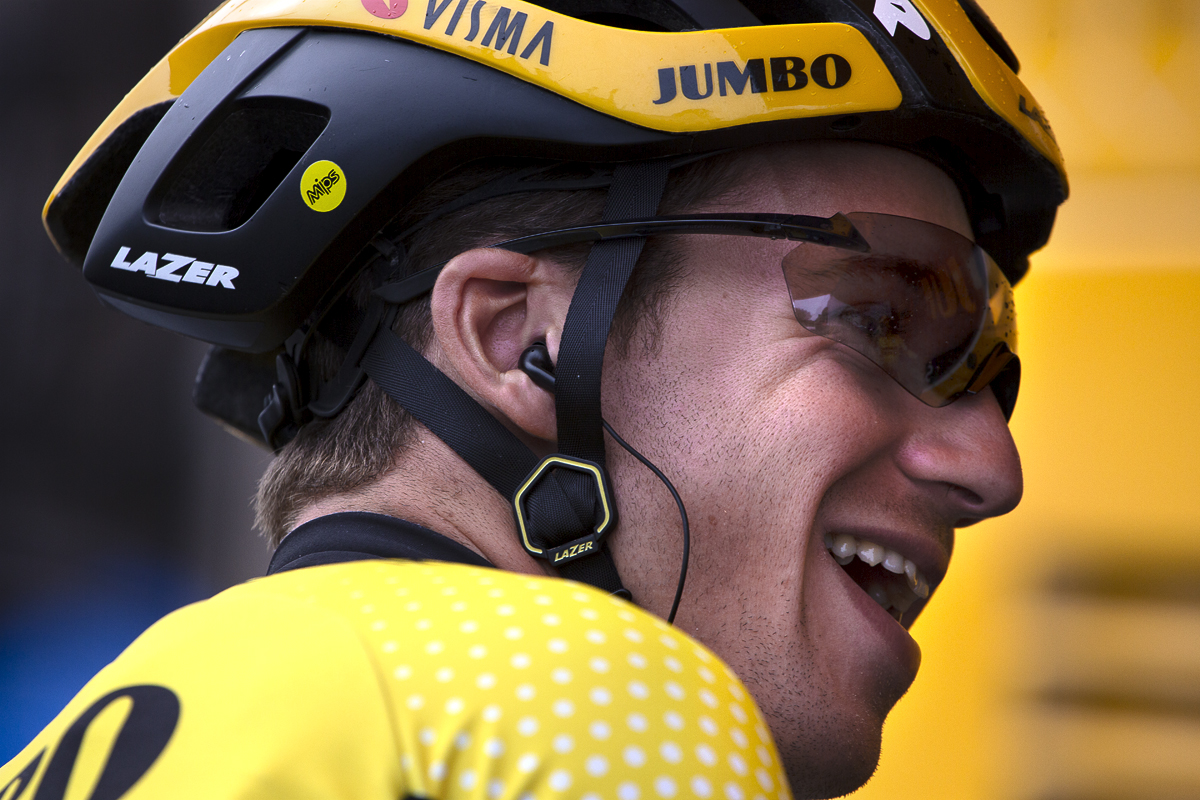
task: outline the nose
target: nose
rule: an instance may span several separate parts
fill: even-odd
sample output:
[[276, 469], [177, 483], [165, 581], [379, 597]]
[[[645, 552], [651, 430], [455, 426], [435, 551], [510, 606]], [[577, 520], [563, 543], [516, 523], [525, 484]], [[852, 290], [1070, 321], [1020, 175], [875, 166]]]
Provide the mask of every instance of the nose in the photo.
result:
[[1023, 480], [1019, 455], [999, 403], [990, 387], [975, 395], [968, 395], [947, 406], [936, 408], [914, 403], [911, 426], [898, 455], [900, 469], [924, 491], [933, 505], [944, 512], [946, 521], [958, 528], [1010, 512], [1019, 502], [1023, 492]]

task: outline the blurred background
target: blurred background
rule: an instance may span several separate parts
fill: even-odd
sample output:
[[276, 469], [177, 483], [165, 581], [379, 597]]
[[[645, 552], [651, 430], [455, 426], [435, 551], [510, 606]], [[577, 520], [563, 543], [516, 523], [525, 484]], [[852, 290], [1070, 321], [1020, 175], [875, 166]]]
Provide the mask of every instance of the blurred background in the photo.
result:
[[[1162, 800], [1200, 797], [1200, 85], [1200, 1], [1191, 0], [981, 0], [1023, 62], [1022, 77], [1048, 112], [1068, 161], [1073, 189], [1050, 243], [1018, 290], [1024, 377], [1013, 428], [1024, 458], [1027, 495], [1016, 513], [960, 533], [951, 574], [913, 631], [925, 652], [921, 675], [888, 721], [880, 772], [855, 798], [1063, 800]], [[0, 118], [0, 238], [7, 250], [0, 267], [0, 333], [9, 344], [0, 403], [0, 509], [0, 763], [15, 754], [90, 676], [155, 619], [173, 608], [263, 572], [268, 553], [251, 528], [250, 498], [266, 454], [225, 434], [190, 407], [191, 382], [204, 348], [107, 311], [54, 251], [39, 224], [40, 206], [62, 170], [105, 115], [176, 39], [211, 10], [211, 0], [107, 0], [100, 4], [0, 1], [0, 88], [8, 104]]]
[[1050, 244], [1033, 258], [1031, 274], [1017, 289], [1023, 388], [1012, 423], [1025, 470], [1026, 494], [1015, 513], [960, 532], [949, 576], [913, 631], [925, 657], [914, 687], [887, 721], [880, 771], [855, 800], [891, 798], [1014, 800], [1177, 800], [1200, 798], [1200, 2], [1190, 0], [980, 0], [1022, 61], [1021, 77], [1046, 109], [1067, 160], [1072, 196], [1062, 208]]
[[0, 341], [5, 341], [0, 393], [0, 764], [14, 756], [91, 676], [152, 622], [172, 609], [263, 572], [268, 556], [264, 543], [251, 532], [250, 496], [267, 459], [260, 451], [224, 433], [190, 406], [191, 382], [205, 348], [102, 308], [76, 270], [59, 257], [41, 227], [40, 210], [50, 189], [91, 132], [150, 67], [213, 7], [213, 0], [106, 0], [100, 3], [0, 0], [0, 244]]

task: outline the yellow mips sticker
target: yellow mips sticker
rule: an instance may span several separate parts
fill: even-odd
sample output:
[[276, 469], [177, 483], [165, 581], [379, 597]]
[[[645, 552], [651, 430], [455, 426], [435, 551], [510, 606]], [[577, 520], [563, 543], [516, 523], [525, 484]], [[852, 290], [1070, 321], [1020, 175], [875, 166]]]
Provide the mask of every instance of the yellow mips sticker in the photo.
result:
[[312, 164], [304, 171], [300, 184], [301, 197], [309, 208], [319, 212], [328, 212], [337, 208], [344, 199], [346, 191], [346, 178], [341, 168], [334, 162], [327, 160], [320, 160]]

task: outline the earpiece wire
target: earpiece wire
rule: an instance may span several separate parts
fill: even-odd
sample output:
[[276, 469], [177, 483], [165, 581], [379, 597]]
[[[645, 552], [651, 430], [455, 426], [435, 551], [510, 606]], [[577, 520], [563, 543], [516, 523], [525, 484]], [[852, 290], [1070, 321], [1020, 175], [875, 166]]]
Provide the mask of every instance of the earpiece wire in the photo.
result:
[[682, 562], [676, 591], [671, 609], [667, 619], [668, 623], [674, 623], [683, 592], [687, 574], [690, 552], [690, 531], [687, 513], [684, 505], [678, 493], [672, 483], [656, 466], [643, 456], [614, 431], [608, 422], [602, 419], [603, 427], [614, 439], [620, 445], [651, 471], [655, 476], [659, 478], [671, 493], [678, 507], [682, 521], [683, 547]]

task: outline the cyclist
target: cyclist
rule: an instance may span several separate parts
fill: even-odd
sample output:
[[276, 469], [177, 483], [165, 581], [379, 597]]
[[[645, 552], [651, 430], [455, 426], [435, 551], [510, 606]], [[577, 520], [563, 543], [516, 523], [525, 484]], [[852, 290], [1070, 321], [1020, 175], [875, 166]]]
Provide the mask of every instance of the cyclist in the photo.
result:
[[1067, 191], [1062, 161], [1044, 114], [1017, 77], [1018, 61], [973, 0], [653, 0], [503, 0], [245, 0], [225, 4], [183, 40], [121, 103], [70, 167], [45, 207], [47, 230], [107, 303], [132, 316], [212, 343], [195, 390], [200, 408], [279, 453], [259, 487], [259, 524], [277, 546], [269, 576], [165, 617], [101, 673], [0, 776], [3, 797], [55, 797], [88, 780], [95, 796], [679, 797], [838, 796], [865, 782], [876, 764], [883, 718], [915, 677], [920, 651], [906, 631], [946, 572], [955, 529], [1010, 510], [1021, 497], [1020, 462], [1007, 428], [1020, 380], [1011, 285], [1023, 275]]

